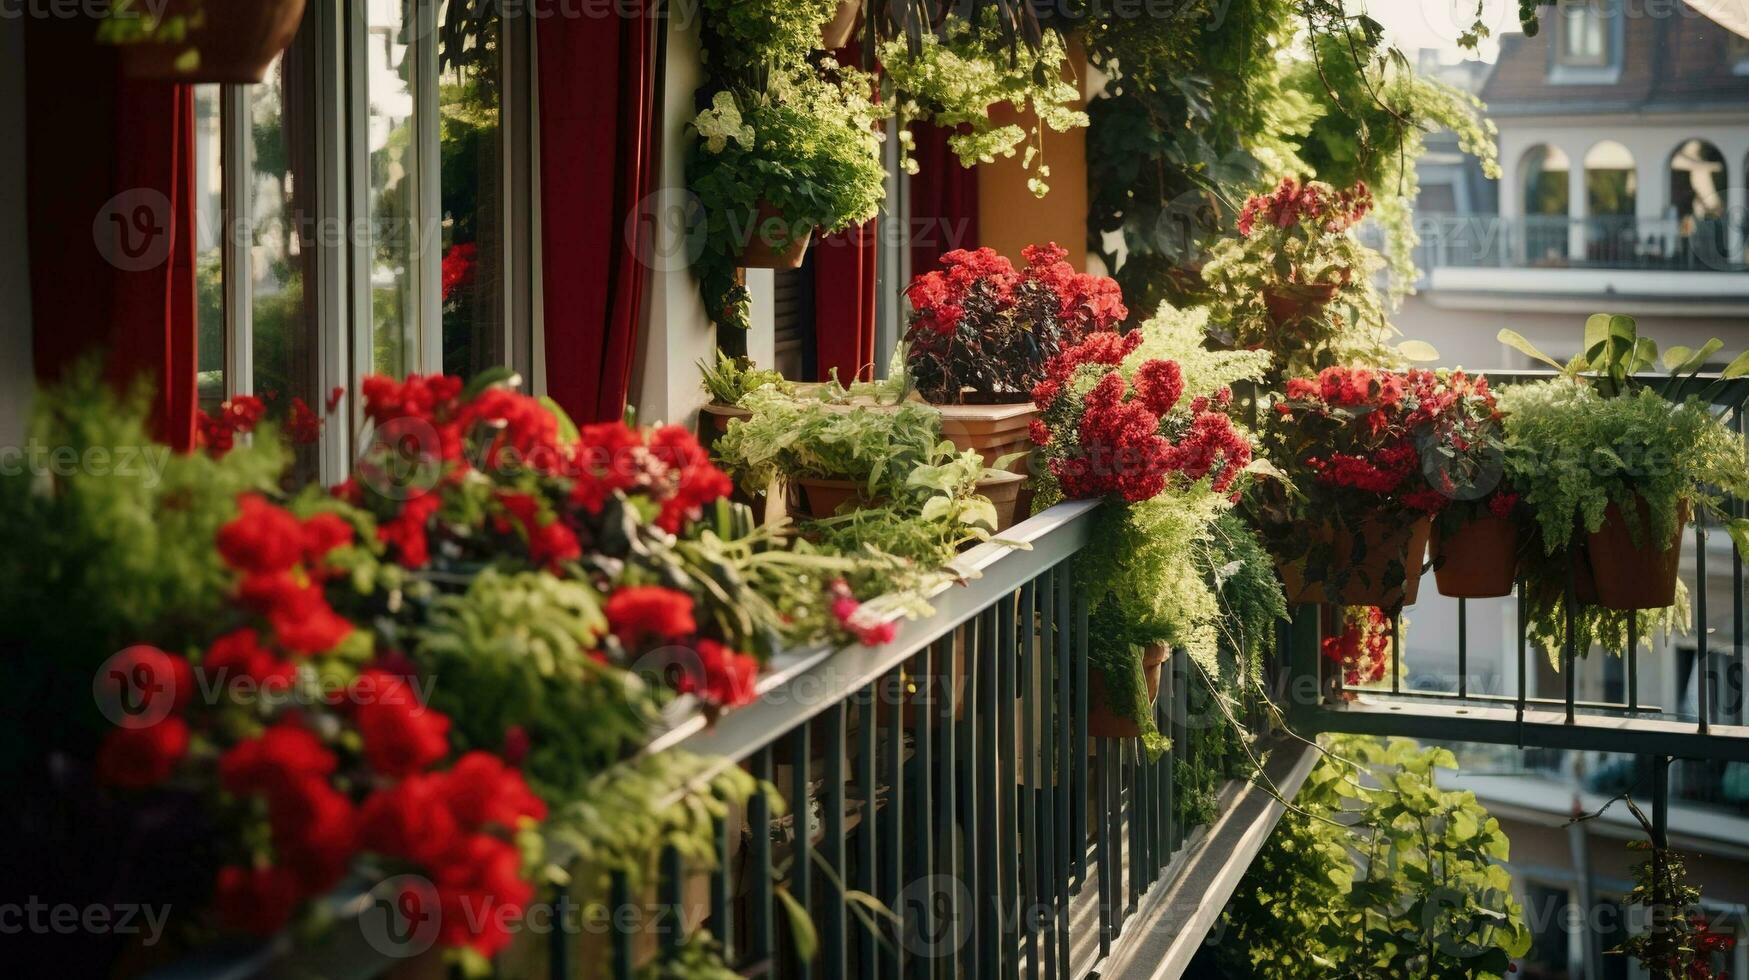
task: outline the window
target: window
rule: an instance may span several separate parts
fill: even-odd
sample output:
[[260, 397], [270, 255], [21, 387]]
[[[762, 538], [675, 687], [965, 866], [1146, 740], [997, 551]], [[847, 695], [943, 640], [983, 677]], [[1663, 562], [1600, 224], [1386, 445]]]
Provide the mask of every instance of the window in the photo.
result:
[[[321, 412], [326, 393], [371, 373], [449, 372], [468, 375], [505, 363], [531, 377], [535, 248], [528, 204], [534, 169], [529, 124], [531, 22], [524, 7], [445, 0], [334, 0], [309, 5], [297, 38], [257, 86], [203, 86], [197, 97], [202, 228], [200, 259], [201, 392], [204, 401], [247, 392], [266, 400], [270, 416], [283, 416], [297, 398]], [[344, 401], [318, 444], [299, 448], [298, 471], [330, 481], [344, 477], [361, 418], [358, 406]]]
[[1611, 50], [1610, 37], [1611, 27], [1609, 19], [1604, 10], [1594, 2], [1582, 0], [1565, 0], [1557, 8], [1558, 24], [1557, 53], [1558, 63], [1565, 66], [1582, 67], [1602, 67], [1609, 65]]

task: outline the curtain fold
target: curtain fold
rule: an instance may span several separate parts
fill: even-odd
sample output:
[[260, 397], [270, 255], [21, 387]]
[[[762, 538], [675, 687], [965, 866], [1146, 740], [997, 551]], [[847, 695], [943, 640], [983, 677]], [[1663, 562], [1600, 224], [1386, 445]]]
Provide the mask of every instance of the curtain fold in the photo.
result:
[[871, 379], [875, 346], [877, 267], [877, 218], [819, 241], [814, 249], [815, 300], [814, 304], [816, 369], [819, 381], [831, 377], [835, 368], [838, 380], [847, 383], [854, 378]]
[[51, 383], [73, 364], [102, 351], [107, 377], [120, 387], [143, 381], [153, 387], [152, 422], [158, 437], [181, 451], [192, 447], [196, 409], [197, 313], [195, 290], [194, 130], [192, 86], [122, 79], [113, 50], [95, 43], [91, 21], [38, 19], [26, 24], [26, 162], [28, 242], [32, 299], [34, 369], [39, 379]]
[[934, 269], [941, 255], [955, 249], [977, 247], [979, 235], [978, 222], [979, 202], [977, 169], [962, 167], [958, 157], [947, 145], [950, 130], [921, 122], [912, 128], [918, 172], [910, 177], [911, 268], [915, 275]]
[[638, 16], [580, 16], [562, 0], [537, 0], [536, 25], [538, 61], [544, 333], [547, 391], [578, 423], [618, 419], [624, 413], [649, 280], [648, 262], [654, 230], [644, 199], [655, 192], [660, 149], [654, 33], [666, 24], [651, 18], [646, 3], [637, 3]]

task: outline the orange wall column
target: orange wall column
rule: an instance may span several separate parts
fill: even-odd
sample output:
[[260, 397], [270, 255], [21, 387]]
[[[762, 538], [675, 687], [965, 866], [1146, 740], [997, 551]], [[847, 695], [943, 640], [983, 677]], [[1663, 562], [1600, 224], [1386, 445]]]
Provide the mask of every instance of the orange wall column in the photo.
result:
[[[980, 241], [974, 244], [991, 247], [1019, 265], [1024, 245], [1054, 241], [1068, 251], [1067, 260], [1078, 270], [1086, 270], [1088, 195], [1085, 127], [1059, 134], [1047, 128], [1043, 131], [1041, 161], [1050, 167], [1049, 192], [1044, 198], [1036, 198], [1026, 185], [1030, 174], [1021, 167], [1024, 143], [1013, 156], [977, 166]], [[1070, 41], [1065, 76], [1081, 92], [1087, 73], [1085, 54], [1078, 38]], [[1035, 116], [1006, 104], [992, 108], [992, 122], [998, 125], [1013, 124], [1030, 127]]]

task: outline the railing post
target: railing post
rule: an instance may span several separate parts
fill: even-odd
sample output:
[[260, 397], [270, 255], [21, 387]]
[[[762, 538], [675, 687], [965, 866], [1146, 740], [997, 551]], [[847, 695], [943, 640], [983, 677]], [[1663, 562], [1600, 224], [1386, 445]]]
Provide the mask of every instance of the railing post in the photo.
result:
[[1323, 664], [1319, 647], [1321, 630], [1320, 621], [1321, 608], [1314, 604], [1300, 604], [1293, 611], [1288, 633], [1289, 652], [1288, 719], [1297, 733], [1306, 737], [1316, 734], [1317, 715], [1324, 698]]

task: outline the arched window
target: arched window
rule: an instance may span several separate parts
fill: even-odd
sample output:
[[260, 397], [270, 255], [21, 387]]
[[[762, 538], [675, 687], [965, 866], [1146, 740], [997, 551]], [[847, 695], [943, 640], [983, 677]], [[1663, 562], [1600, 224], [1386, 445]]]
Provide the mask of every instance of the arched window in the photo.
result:
[[1633, 157], [1626, 147], [1615, 141], [1605, 140], [1597, 143], [1588, 150], [1584, 160], [1587, 201], [1586, 214], [1592, 216], [1618, 216], [1633, 215], [1636, 209], [1637, 189], [1637, 176]]
[[1710, 142], [1699, 139], [1689, 139], [1680, 144], [1673, 152], [1668, 162], [1669, 174], [1670, 204], [1674, 211], [1674, 217], [1710, 220], [1722, 217], [1726, 207], [1726, 189], [1728, 185], [1728, 165], [1722, 153]]
[[1528, 215], [1567, 215], [1569, 211], [1569, 177], [1570, 161], [1561, 149], [1540, 143], [1526, 151], [1522, 164], [1524, 213]]

